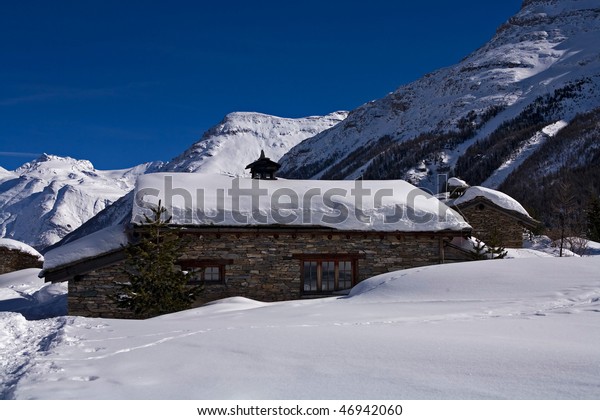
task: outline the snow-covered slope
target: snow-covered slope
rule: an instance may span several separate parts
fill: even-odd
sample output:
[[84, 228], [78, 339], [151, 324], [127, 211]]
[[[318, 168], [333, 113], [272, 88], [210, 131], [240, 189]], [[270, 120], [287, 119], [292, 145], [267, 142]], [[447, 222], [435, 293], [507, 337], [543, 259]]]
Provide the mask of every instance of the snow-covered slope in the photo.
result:
[[[62, 316], [67, 312], [67, 283], [45, 283], [43, 279], [39, 277], [40, 269], [34, 268], [30, 268], [0, 275], [0, 318], [3, 313], [17, 312], [23, 315], [28, 319], [39, 319]], [[0, 338], [8, 330], [3, 327], [0, 333]], [[0, 372], [5, 365], [4, 363], [7, 358], [3, 357], [3, 362], [0, 366]], [[1, 343], [0, 348], [4, 348]], [[2, 372], [0, 376], [2, 379]]]
[[484, 182], [483, 186], [491, 188], [497, 188], [505, 181], [507, 177], [517, 169], [543, 145], [550, 139], [556, 135], [563, 128], [570, 124], [565, 121], [560, 120], [547, 126], [538, 131], [528, 140], [521, 146], [516, 149]]
[[171, 172], [194, 172], [208, 174], [225, 174], [239, 176], [248, 176], [245, 166], [258, 158], [261, 150], [265, 151], [266, 156], [275, 161], [279, 160], [289, 149], [306, 139], [334, 126], [345, 119], [347, 112], [339, 111], [327, 115], [293, 119], [279, 117], [257, 113], [243, 112], [237, 112], [229, 114], [217, 125], [207, 131], [200, 140], [179, 156], [170, 161], [163, 170]]
[[6, 178], [8, 178], [12, 176], [12, 172], [5, 169], [6, 168], [0, 167], [0, 182]]
[[89, 161], [44, 154], [39, 158], [20, 167], [13, 171], [0, 172], [0, 237], [7, 237], [24, 242], [40, 250], [56, 242], [125, 194], [133, 188], [138, 175], [156, 169], [160, 164], [144, 164], [129, 169], [104, 171], [95, 169]]
[[[346, 120], [335, 127], [301, 143], [282, 158], [281, 176], [296, 178], [356, 178], [362, 175], [366, 178], [403, 178], [427, 188], [437, 190], [438, 173], [447, 173], [453, 168], [460, 168], [457, 174], [471, 184], [481, 184], [504, 164], [506, 169], [517, 157], [513, 152], [520, 150], [525, 154], [533, 151], [524, 148], [535, 133], [556, 123], [562, 129], [576, 114], [600, 108], [600, 3], [596, 0], [535, 0], [524, 2], [522, 9], [499, 29], [492, 40], [456, 65], [433, 72], [414, 82], [401, 87], [383, 98], [366, 104], [350, 113]], [[504, 141], [507, 136], [502, 130], [517, 131], [528, 128], [501, 152], [493, 150], [494, 143]], [[469, 153], [469, 147], [486, 139], [492, 142], [476, 154]], [[489, 135], [498, 133], [499, 141]], [[492, 154], [499, 162], [487, 158]]]

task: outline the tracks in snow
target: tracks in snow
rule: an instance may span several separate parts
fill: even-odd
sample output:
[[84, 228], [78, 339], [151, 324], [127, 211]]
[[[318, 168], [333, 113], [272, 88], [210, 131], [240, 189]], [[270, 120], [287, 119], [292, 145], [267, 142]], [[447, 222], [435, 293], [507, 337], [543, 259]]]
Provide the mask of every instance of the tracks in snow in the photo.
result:
[[28, 321], [20, 314], [9, 312], [0, 313], [0, 400], [12, 399], [16, 388], [20, 381], [37, 362], [37, 358], [49, 352], [61, 337], [63, 328], [67, 319], [63, 317], [46, 319], [37, 321]]

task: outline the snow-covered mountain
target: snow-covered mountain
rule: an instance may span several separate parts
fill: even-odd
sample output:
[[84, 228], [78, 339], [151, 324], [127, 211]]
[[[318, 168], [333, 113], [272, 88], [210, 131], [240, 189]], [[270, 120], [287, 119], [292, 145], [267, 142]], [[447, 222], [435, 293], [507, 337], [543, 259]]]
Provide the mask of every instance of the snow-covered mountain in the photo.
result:
[[56, 242], [125, 194], [134, 187], [137, 176], [156, 169], [161, 163], [150, 163], [123, 170], [96, 170], [90, 161], [44, 154], [36, 160], [25, 164], [13, 171], [0, 170], [0, 236], [15, 239], [31, 245], [40, 250]]
[[277, 160], [294, 145], [337, 124], [345, 118], [348, 113], [341, 111], [321, 117], [316, 116], [296, 119], [282, 118], [263, 114], [239, 112], [227, 115], [221, 123], [207, 131], [200, 140], [179, 156], [166, 164], [160, 162], [143, 164], [130, 169], [118, 170], [96, 170], [90, 161], [45, 155], [10, 172], [0, 167], [0, 237], [7, 237], [19, 240], [40, 249], [53, 245], [78, 228], [77, 237], [91, 233], [98, 229], [128, 220], [132, 197], [129, 193], [133, 188], [138, 175], [154, 171], [217, 173], [244, 176], [245, 166], [257, 158], [262, 150], [273, 160]]
[[230, 113], [217, 125], [207, 131], [202, 138], [183, 153], [168, 163], [162, 170], [172, 172], [193, 172], [209, 174], [224, 174], [238, 176], [248, 176], [245, 166], [259, 157], [261, 149], [265, 151], [267, 157], [275, 161], [279, 160], [287, 151], [302, 141], [336, 125], [347, 117], [347, 112], [339, 111], [325, 116], [317, 116], [295, 119], [278, 117], [259, 113], [241, 112]]
[[[259, 113], [239, 112], [229, 114], [217, 125], [205, 132], [201, 139], [180, 155], [164, 165], [160, 170], [164, 172], [192, 172], [208, 174], [224, 174], [234, 176], [249, 176], [249, 171], [245, 170], [246, 165], [259, 157], [260, 151], [264, 150], [267, 157], [276, 161], [292, 147], [304, 140], [332, 127], [343, 121], [348, 113], [344, 111], [338, 111], [325, 116], [315, 116], [294, 119], [278, 117]], [[58, 245], [70, 242], [109, 226], [130, 221], [134, 195], [130, 192], [89, 220], [73, 233], [66, 236]]]
[[[368, 103], [353, 111], [337, 126], [299, 144], [283, 157], [280, 175], [290, 178], [402, 178], [435, 191], [439, 172], [461, 176], [473, 185], [484, 184], [502, 187], [509, 174], [535, 153], [548, 139], [552, 139], [569, 125], [576, 115], [593, 111], [600, 106], [600, 2], [596, 0], [526, 0], [518, 13], [499, 28], [492, 40], [455, 65], [431, 73], [412, 83], [403, 86], [381, 99]], [[543, 164], [550, 166], [556, 162], [550, 161]]]
[[[600, 178], [600, 18], [600, 3], [596, 0], [525, 0], [520, 11], [499, 28], [493, 39], [457, 64], [431, 73], [349, 113], [338, 112], [322, 117], [287, 119], [255, 113], [231, 113], [219, 124], [206, 132], [200, 140], [160, 170], [244, 175], [246, 165], [258, 157], [261, 149], [273, 160], [281, 159], [280, 177], [327, 179], [385, 179], [400, 178], [436, 192], [439, 188], [440, 175], [459, 176], [472, 185], [485, 185], [502, 190], [521, 202], [537, 216], [544, 209], [558, 179], [577, 185], [576, 194], [580, 197], [600, 194], [600, 186], [592, 180]], [[126, 219], [132, 198], [124, 196], [116, 205], [102, 211], [71, 238], [75, 238]], [[18, 212], [6, 212], [6, 205], [0, 200], [2, 234], [32, 244], [26, 237], [18, 236], [15, 221], [8, 220]], [[15, 174], [0, 171], [1, 192], [18, 184]], [[60, 202], [59, 188], [50, 190]], [[106, 207], [101, 200], [91, 208]], [[31, 225], [18, 228], [31, 231]], [[85, 213], [84, 220], [96, 210]]]

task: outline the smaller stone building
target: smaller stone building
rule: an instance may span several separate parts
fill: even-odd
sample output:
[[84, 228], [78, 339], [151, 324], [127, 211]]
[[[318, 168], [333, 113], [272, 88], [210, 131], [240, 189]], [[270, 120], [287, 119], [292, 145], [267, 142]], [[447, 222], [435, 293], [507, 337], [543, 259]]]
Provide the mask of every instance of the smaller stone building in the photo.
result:
[[523, 234], [525, 230], [535, 230], [539, 228], [541, 223], [531, 217], [521, 204], [511, 197], [501, 192], [480, 186], [466, 187], [460, 194], [446, 201], [447, 204], [461, 214], [472, 227], [472, 235], [486, 243], [512, 248], [521, 248], [523, 244]]
[[12, 239], [4, 238], [0, 238], [0, 274], [3, 274], [29, 268], [42, 268], [43, 258], [41, 254], [29, 245]]

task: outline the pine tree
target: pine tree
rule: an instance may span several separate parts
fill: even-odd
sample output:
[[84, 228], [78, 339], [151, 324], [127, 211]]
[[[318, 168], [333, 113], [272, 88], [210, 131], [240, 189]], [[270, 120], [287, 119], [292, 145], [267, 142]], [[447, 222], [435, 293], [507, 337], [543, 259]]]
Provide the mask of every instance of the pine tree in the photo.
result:
[[593, 197], [589, 203], [588, 208], [586, 212], [588, 229], [587, 235], [589, 240], [597, 242], [600, 242], [600, 199], [597, 197]]
[[121, 285], [121, 289], [116, 298], [120, 306], [131, 310], [138, 317], [151, 317], [159, 315], [189, 309], [202, 287], [187, 285], [192, 274], [181, 271], [176, 265], [182, 244], [181, 240], [174, 230], [167, 228], [171, 218], [163, 219], [167, 211], [159, 202], [158, 207], [152, 209], [152, 219], [145, 215], [145, 221], [140, 226], [141, 238], [139, 242], [124, 249], [127, 255], [125, 271], [129, 278], [129, 282]]
[[503, 244], [502, 235], [498, 229], [499, 228], [495, 228], [490, 232], [490, 236], [487, 242], [486, 251], [490, 255], [492, 259], [503, 259], [507, 256], [508, 252]]
[[508, 252], [503, 245], [488, 245], [487, 248], [487, 253], [490, 254], [492, 259], [504, 259], [508, 254]]
[[475, 238], [472, 251], [471, 252], [471, 258], [474, 260], [483, 260], [487, 259], [486, 252], [486, 245], [479, 239]]

